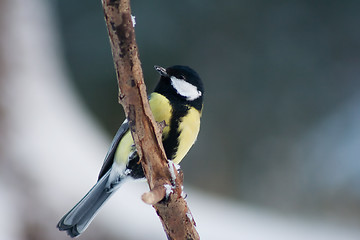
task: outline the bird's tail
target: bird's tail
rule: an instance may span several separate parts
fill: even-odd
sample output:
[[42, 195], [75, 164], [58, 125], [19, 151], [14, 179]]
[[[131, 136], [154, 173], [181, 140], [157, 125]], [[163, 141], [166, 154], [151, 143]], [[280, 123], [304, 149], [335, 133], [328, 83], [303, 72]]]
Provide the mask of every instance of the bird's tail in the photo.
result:
[[78, 203], [60, 220], [57, 226], [60, 231], [67, 231], [68, 235], [72, 237], [76, 237], [86, 230], [86, 229], [93, 219], [97, 213], [100, 208], [105, 202], [115, 191], [111, 191], [107, 188], [107, 184], [109, 177], [109, 170]]

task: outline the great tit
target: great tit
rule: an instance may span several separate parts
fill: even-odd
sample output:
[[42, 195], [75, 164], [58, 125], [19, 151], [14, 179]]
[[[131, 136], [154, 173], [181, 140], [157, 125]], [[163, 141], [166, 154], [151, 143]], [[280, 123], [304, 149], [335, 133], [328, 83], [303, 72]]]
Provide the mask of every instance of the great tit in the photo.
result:
[[[191, 67], [177, 65], [165, 69], [164, 67], [154, 66], [160, 75], [160, 80], [155, 89], [149, 98], [150, 107], [156, 121], [159, 122], [165, 121], [165, 126], [163, 130], [162, 137], [163, 144], [167, 158], [177, 164], [182, 160], [196, 140], [200, 127], [200, 120], [202, 113], [204, 88], [201, 80], [199, 76]], [[128, 179], [141, 179], [145, 178], [129, 128], [130, 127], [126, 119], [116, 133], [99, 174], [97, 182], [85, 196], [60, 220], [57, 226], [61, 231], [66, 231], [71, 237], [75, 237], [84, 232], [100, 208], [111, 195]]]

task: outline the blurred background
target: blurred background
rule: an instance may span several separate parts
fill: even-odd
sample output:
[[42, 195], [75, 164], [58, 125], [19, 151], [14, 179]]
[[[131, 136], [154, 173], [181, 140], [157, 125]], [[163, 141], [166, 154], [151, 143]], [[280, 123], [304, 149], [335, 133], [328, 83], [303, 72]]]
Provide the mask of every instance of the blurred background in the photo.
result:
[[[133, 1], [132, 9], [137, 21], [136, 32], [145, 79], [150, 93], [159, 78], [152, 65], [170, 66], [176, 64], [186, 64], [197, 70], [203, 79], [206, 89], [206, 99], [201, 134], [195, 147], [182, 165], [186, 175], [186, 182], [201, 188], [253, 203], [284, 209], [301, 208], [344, 212], [351, 200], [358, 201], [360, 173], [360, 156], [357, 151], [348, 156], [340, 155], [335, 157], [333, 152], [345, 151], [351, 136], [355, 126], [346, 123], [330, 126], [326, 129], [320, 130], [323, 125], [337, 114], [354, 122], [360, 119], [355, 107], [353, 116], [347, 116], [340, 110], [359, 94], [360, 80], [360, 32], [357, 27], [360, 22], [360, 3], [356, 1], [292, 1], [288, 2], [268, 1], [227, 1], [226, 5], [215, 1], [183, 1], [179, 2], [165, 1]], [[123, 113], [117, 102], [117, 90], [113, 64], [101, 7], [98, 1], [87, 2], [85, 11], [82, 1], [72, 5], [70, 0], [56, 1], [56, 8], [66, 63], [77, 91], [96, 119], [102, 123], [110, 135], [114, 134], [123, 119]], [[344, 204], [344, 191], [348, 192], [348, 203]], [[323, 139], [314, 138], [315, 131], [322, 135]], [[360, 203], [359, 207], [349, 212], [360, 214]], [[321, 150], [320, 156], [314, 153]]]
[[[191, 66], [201, 75], [205, 86], [205, 104], [200, 135], [196, 144], [181, 165], [185, 175], [185, 188], [210, 198], [228, 199], [232, 204], [254, 210], [261, 220], [263, 212], [309, 221], [324, 222], [348, 228], [345, 232], [350, 233], [359, 227], [360, 213], [360, 17], [360, 2], [355, 0], [339, 1], [309, 1], [305, 0], [283, 1], [187, 1], [132, 1], [132, 11], [136, 18], [136, 36], [148, 92], [152, 91], [159, 77], [152, 65], [169, 66], [178, 64]], [[46, 132], [42, 140], [33, 140], [39, 146], [39, 152], [50, 150], [49, 156], [37, 157], [47, 159], [75, 150], [77, 157], [65, 156], [56, 161], [60, 166], [49, 166], [50, 171], [59, 178], [50, 180], [56, 182], [66, 176], [68, 185], [53, 190], [49, 187], [45, 198], [66, 195], [73, 198], [52, 213], [47, 212], [41, 219], [56, 215], [50, 227], [81, 197], [96, 179], [97, 171], [89, 172], [89, 183], [72, 183], [81, 168], [76, 162], [94, 158], [94, 169], [100, 168], [108, 144], [124, 118], [123, 110], [117, 102], [117, 84], [102, 7], [100, 1], [34, 0], [28, 2], [0, 0], [0, 100], [0, 158], [0, 189], [8, 189], [8, 184], [18, 181], [21, 189], [29, 189], [17, 175], [23, 176], [34, 168], [38, 178], [42, 173], [41, 167], [24, 163], [36, 147], [28, 147], [30, 141], [40, 135], [37, 130]], [[25, 235], [16, 231], [3, 239], [64, 239], [66, 234], [42, 235], [42, 219], [35, 224], [25, 225]], [[115, 237], [105, 230], [97, 231], [90, 228], [86, 240], [100, 236], [104, 239], [143, 239], [135, 236]], [[261, 226], [242, 239], [281, 239], [283, 232], [262, 238], [253, 237]], [[23, 132], [30, 131], [27, 122], [32, 116], [39, 128], [29, 132], [29, 139], [22, 138]], [[3, 201], [13, 202], [19, 192], [12, 190]], [[24, 105], [32, 96], [39, 101], [29, 106]], [[93, 147], [100, 150], [85, 156], [80, 150], [93, 151]], [[83, 140], [85, 132], [92, 143], [91, 148]], [[74, 191], [78, 184], [84, 187], [81, 193]], [[48, 147], [54, 140], [58, 139], [54, 148]], [[50, 88], [42, 88], [51, 82], [55, 84]], [[297, 239], [292, 233], [285, 239]], [[69, 161], [71, 168], [60, 164]], [[227, 237], [240, 240], [241, 235]], [[69, 107], [77, 107], [70, 115]], [[19, 145], [24, 145], [23, 152], [19, 152]], [[47, 110], [52, 118], [43, 116]], [[39, 87], [34, 87], [35, 81], [39, 81]], [[46, 94], [49, 98], [37, 99]], [[36, 193], [44, 190], [38, 186]], [[44, 104], [44, 111], [37, 104]], [[27, 56], [27, 64], [21, 64]], [[213, 205], [222, 205], [220, 200]], [[66, 140], [59, 138], [62, 133]]]

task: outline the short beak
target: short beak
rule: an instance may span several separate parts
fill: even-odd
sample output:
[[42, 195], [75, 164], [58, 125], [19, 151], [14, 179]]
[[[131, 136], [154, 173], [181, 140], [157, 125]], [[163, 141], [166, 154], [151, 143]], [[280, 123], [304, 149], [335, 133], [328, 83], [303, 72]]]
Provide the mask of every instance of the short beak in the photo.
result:
[[154, 67], [156, 71], [158, 71], [161, 76], [168, 76], [168, 75], [165, 68], [155, 65]]

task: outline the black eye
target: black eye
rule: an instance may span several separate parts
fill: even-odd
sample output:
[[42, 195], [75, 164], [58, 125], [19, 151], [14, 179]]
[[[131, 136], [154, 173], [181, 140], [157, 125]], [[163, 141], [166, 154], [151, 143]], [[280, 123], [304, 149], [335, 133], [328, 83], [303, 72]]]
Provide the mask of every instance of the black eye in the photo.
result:
[[185, 76], [184, 75], [180, 75], [176, 77], [179, 79], [185, 80]]

